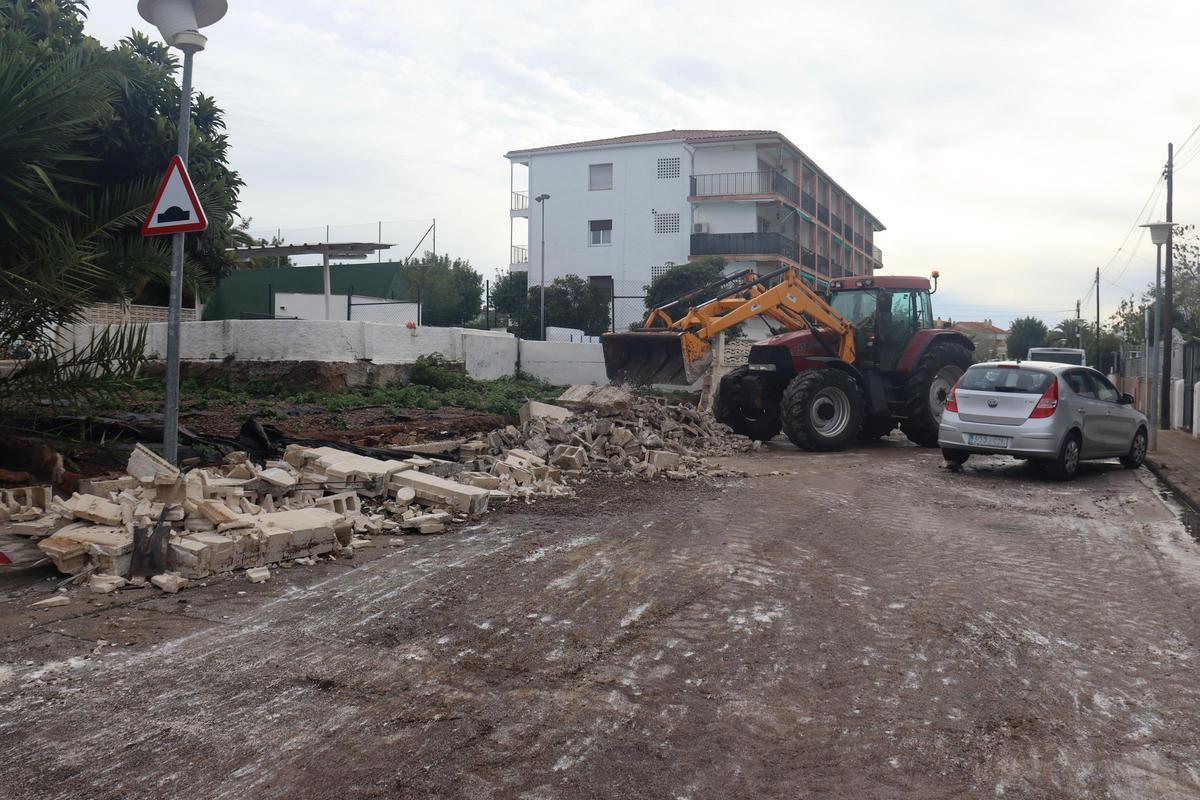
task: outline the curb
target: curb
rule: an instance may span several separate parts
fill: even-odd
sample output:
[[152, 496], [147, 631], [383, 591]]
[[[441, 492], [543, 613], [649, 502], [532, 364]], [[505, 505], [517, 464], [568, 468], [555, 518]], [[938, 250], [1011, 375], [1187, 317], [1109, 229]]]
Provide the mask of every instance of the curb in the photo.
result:
[[1147, 455], [1144, 463], [1149, 470], [1171, 490], [1179, 501], [1193, 509], [1200, 509], [1200, 496], [1190, 488], [1183, 485], [1174, 479], [1173, 474], [1178, 472], [1167, 464]]

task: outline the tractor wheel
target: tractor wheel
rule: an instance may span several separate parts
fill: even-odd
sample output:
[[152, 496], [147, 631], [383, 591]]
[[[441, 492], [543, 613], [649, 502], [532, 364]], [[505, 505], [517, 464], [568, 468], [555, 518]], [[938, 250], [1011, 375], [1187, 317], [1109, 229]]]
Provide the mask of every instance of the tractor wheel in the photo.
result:
[[939, 428], [946, 399], [952, 387], [973, 362], [971, 352], [965, 347], [956, 343], [948, 342], [931, 345], [909, 376], [906, 389], [906, 403], [907, 417], [900, 423], [902, 431], [911, 442], [923, 447], [937, 447]]
[[826, 368], [805, 371], [796, 376], [785, 389], [781, 406], [784, 432], [797, 447], [810, 451], [831, 451], [844, 449], [857, 435], [861, 427], [863, 408], [862, 393], [856, 381], [845, 372], [834, 368]]
[[713, 404], [713, 414], [716, 420], [729, 426], [736, 433], [761, 441], [768, 441], [778, 435], [782, 427], [778, 400], [774, 398], [764, 398], [765, 411], [745, 410], [742, 403], [743, 391], [743, 381], [749, 373], [748, 367], [740, 367], [722, 377]]
[[864, 441], [873, 441], [889, 435], [897, 427], [897, 422], [894, 418], [888, 417], [864, 417], [858, 437], [860, 439]]

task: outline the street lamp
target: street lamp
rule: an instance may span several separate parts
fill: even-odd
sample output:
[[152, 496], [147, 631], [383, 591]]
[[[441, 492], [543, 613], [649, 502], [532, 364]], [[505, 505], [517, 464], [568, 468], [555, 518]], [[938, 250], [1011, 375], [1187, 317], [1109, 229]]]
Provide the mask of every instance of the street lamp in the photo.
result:
[[[1150, 440], [1149, 445], [1151, 449], [1156, 449], [1159, 410], [1158, 393], [1163, 388], [1159, 385], [1161, 381], [1158, 375], [1158, 363], [1162, 345], [1161, 316], [1161, 283], [1162, 245], [1168, 243], [1172, 222], [1157, 222], [1141, 225], [1150, 230], [1152, 242], [1156, 247], [1156, 272], [1152, 334], [1155, 345], [1148, 354], [1149, 364]], [[1169, 426], [1169, 420], [1165, 419], [1160, 421], [1165, 429]]]
[[541, 273], [540, 286], [540, 313], [539, 317], [540, 327], [540, 337], [544, 342], [546, 338], [545, 311], [545, 205], [544, 201], [550, 199], [550, 195], [543, 193], [534, 198], [541, 208], [540, 249]]
[[[178, 135], [178, 153], [186, 168], [188, 159], [193, 56], [206, 46], [207, 38], [198, 30], [218, 22], [228, 10], [227, 0], [138, 0], [138, 11], [142, 18], [156, 26], [168, 45], [184, 52]], [[167, 353], [163, 447], [164, 458], [172, 463], [177, 462], [179, 401], [180, 343], [180, 325], [185, 233], [177, 233], [172, 236], [172, 253], [167, 338]]]

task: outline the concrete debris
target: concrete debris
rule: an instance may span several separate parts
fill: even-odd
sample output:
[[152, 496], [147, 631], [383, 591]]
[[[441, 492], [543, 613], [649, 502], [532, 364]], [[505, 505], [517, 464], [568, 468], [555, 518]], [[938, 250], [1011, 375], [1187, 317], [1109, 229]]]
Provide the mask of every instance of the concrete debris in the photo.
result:
[[269, 568], [264, 566], [247, 569], [245, 573], [246, 579], [252, 583], [261, 583], [271, 579], [271, 573]]
[[128, 474], [89, 479], [69, 499], [54, 498], [48, 486], [0, 491], [0, 535], [23, 537], [64, 574], [89, 575], [88, 589], [99, 594], [145, 585], [145, 578], [130, 577], [135, 527], [150, 532], [161, 517], [169, 528], [153, 586], [173, 593], [209, 576], [243, 570], [251, 582], [270, 579], [270, 566], [314, 566], [319, 559], [351, 558], [356, 550], [375, 544], [369, 537], [444, 533], [451, 526], [476, 520], [500, 502], [574, 496], [572, 484], [595, 472], [684, 480], [703, 475], [733, 474], [705, 462], [705, 457], [753, 451], [758, 445], [693, 407], [658, 397], [638, 396], [614, 386], [571, 386], [555, 405], [531, 400], [521, 408], [520, 423], [466, 439], [430, 442], [410, 449], [422, 453], [401, 460], [371, 458], [333, 447], [288, 446], [281, 459], [254, 463], [243, 453], [230, 453], [217, 464], [181, 472], [148, 448], [137, 444], [128, 462]]
[[54, 596], [32, 603], [30, 607], [41, 608], [48, 608], [69, 605], [71, 601], [70, 598], [63, 594], [58, 594]]

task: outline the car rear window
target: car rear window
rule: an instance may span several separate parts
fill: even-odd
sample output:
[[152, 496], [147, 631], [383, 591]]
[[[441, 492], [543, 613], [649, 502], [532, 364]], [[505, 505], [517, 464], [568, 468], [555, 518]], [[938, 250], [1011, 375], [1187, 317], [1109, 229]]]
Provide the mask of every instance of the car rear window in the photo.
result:
[[966, 390], [1014, 393], [1043, 394], [1054, 377], [1053, 373], [1022, 367], [976, 367], [969, 368], [963, 377], [959, 388]]

